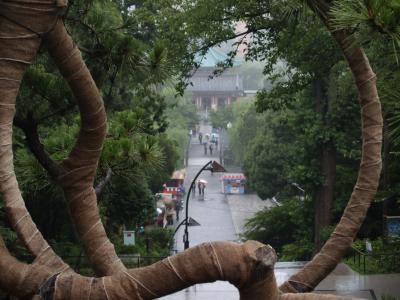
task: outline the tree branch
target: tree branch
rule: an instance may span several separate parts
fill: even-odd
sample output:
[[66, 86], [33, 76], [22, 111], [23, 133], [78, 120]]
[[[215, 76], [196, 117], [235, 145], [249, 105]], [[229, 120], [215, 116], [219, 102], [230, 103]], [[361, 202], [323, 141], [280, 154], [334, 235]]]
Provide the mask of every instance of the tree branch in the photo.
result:
[[40, 140], [38, 132], [38, 124], [33, 115], [33, 111], [29, 111], [25, 119], [22, 119], [16, 116], [14, 118], [14, 125], [23, 130], [25, 134], [27, 144], [30, 150], [35, 157], [39, 162], [46, 170], [55, 181], [63, 172], [62, 168], [49, 156]]
[[49, 114], [42, 117], [37, 120], [37, 122], [38, 124], [45, 120], [46, 120], [58, 115], [63, 115], [63, 114], [72, 110], [77, 106], [75, 104], [71, 104], [67, 106]]

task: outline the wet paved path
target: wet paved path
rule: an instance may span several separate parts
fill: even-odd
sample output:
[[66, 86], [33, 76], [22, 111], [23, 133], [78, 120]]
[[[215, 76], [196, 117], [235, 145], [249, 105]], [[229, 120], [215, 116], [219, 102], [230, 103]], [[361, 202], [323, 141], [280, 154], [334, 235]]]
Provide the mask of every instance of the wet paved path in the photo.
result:
[[[201, 226], [193, 226], [189, 227], [189, 235], [190, 247], [212, 240], [226, 240], [235, 241], [237, 237], [229, 205], [225, 196], [221, 191], [220, 174], [213, 174], [208, 171], [203, 171], [199, 178], [207, 181], [204, 197], [199, 195], [197, 187], [194, 195], [192, 194], [189, 201], [189, 216], [199, 222]], [[185, 185], [187, 192], [193, 178], [196, 174], [205, 164], [211, 160], [219, 161], [219, 151], [213, 151], [213, 156], [209, 156], [209, 152], [205, 155], [203, 146], [199, 144], [197, 137], [193, 137], [190, 150]], [[183, 248], [183, 244], [182, 240], [184, 230], [183, 225], [176, 234], [177, 250], [182, 252]], [[201, 132], [211, 134], [211, 127], [202, 125]], [[184, 217], [184, 209], [180, 214], [181, 221]]]
[[[191, 195], [189, 202], [189, 216], [199, 222], [201, 226], [189, 226], [189, 235], [190, 247], [209, 241], [216, 240], [221, 240], [236, 241], [238, 236], [227, 197], [221, 193], [221, 189], [220, 174], [212, 174], [208, 171], [203, 171], [199, 178], [206, 180], [208, 183], [205, 190], [204, 198], [199, 196], [197, 186], [195, 195]], [[234, 299], [239, 299], [239, 295], [235, 287], [225, 282], [216, 282], [209, 284], [200, 284], [171, 295], [161, 298], [165, 300], [202, 300], [215, 298], [223, 300]], [[214, 149], [212, 157], [209, 152], [205, 155], [203, 146], [199, 144], [198, 137], [192, 137], [192, 143], [190, 148], [188, 166], [186, 169], [185, 189], [188, 191], [192, 180], [201, 167], [211, 160], [215, 160], [219, 162], [219, 149]], [[175, 248], [180, 252], [184, 249], [183, 242], [184, 227], [183, 226], [176, 232], [176, 244]], [[200, 130], [203, 134], [207, 133], [211, 134], [211, 127], [202, 125]], [[180, 213], [180, 221], [185, 217], [184, 208]], [[244, 219], [241, 216], [235, 219]]]

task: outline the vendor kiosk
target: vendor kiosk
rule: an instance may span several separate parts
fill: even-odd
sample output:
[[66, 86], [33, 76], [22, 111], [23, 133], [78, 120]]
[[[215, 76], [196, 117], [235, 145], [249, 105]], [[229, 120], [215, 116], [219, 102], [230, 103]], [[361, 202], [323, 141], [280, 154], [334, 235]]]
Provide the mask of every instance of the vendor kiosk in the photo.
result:
[[246, 182], [246, 178], [243, 173], [227, 173], [229, 174], [224, 174], [221, 178], [222, 193], [227, 194], [244, 194], [246, 190], [245, 187]]
[[187, 170], [184, 169], [175, 171], [174, 172], [170, 179], [164, 184], [163, 189], [163, 193], [167, 194], [171, 194], [175, 196], [177, 195], [179, 191], [179, 187], [183, 185], [186, 174], [186, 171]]

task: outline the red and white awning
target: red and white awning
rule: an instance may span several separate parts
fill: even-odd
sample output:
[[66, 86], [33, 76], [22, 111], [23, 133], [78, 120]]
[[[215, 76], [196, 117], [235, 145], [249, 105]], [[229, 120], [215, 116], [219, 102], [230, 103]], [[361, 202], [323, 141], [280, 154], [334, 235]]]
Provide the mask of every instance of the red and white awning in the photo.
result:
[[245, 180], [246, 178], [243, 173], [229, 173], [231, 174], [227, 173], [229, 174], [223, 174], [225, 175], [221, 176], [221, 180]]

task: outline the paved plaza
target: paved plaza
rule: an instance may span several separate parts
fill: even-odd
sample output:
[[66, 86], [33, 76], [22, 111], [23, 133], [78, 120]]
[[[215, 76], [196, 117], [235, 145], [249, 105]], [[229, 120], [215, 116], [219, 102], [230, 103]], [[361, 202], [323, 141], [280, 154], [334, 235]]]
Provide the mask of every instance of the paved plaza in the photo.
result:
[[[256, 195], [251, 194], [241, 195], [223, 195], [221, 189], [220, 173], [212, 174], [205, 170], [200, 177], [208, 182], [204, 197], [199, 196], [197, 188], [195, 195], [191, 196], [189, 206], [189, 216], [196, 220], [201, 226], [189, 226], [189, 235], [190, 247], [212, 240], [239, 241], [239, 236], [243, 229], [246, 220], [265, 207], [271, 207], [275, 205], [270, 201], [263, 201]], [[368, 299], [381, 299], [382, 295], [400, 296], [400, 274], [372, 275], [361, 275], [353, 271], [346, 264], [340, 264], [330, 275], [317, 286], [316, 292], [349, 296]], [[197, 285], [171, 295], [159, 299], [166, 300], [204, 300], [209, 299], [228, 300], [239, 300], [239, 295], [235, 287], [226, 282], [219, 281], [214, 283]], [[211, 160], [219, 161], [219, 151], [214, 151], [212, 156], [204, 154], [203, 146], [199, 144], [198, 139], [194, 137], [190, 149], [185, 186], [188, 191], [191, 182], [195, 175], [202, 166]], [[300, 269], [304, 263], [300, 262], [278, 262], [275, 266], [275, 273], [278, 283], [281, 284]], [[183, 251], [183, 227], [181, 227], [176, 234], [175, 248], [179, 251]], [[200, 131], [204, 133], [211, 133], [211, 127], [202, 125]], [[184, 219], [184, 209], [180, 213], [180, 220]], [[232, 172], [228, 166], [227, 171]], [[224, 144], [228, 141], [220, 141]]]

